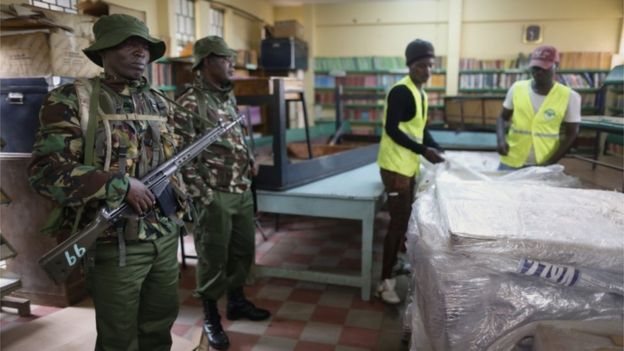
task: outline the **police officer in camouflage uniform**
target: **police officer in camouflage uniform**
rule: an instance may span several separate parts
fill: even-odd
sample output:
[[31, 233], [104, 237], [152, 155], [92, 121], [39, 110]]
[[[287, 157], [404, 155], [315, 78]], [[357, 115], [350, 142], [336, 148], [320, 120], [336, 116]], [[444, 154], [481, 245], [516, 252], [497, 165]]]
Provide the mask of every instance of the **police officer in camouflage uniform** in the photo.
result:
[[[173, 114], [166, 102], [152, 90], [143, 75], [148, 63], [161, 57], [165, 51], [165, 42], [150, 36], [145, 24], [128, 15], [102, 16], [93, 27], [96, 41], [83, 52], [94, 62], [105, 69], [100, 77], [81, 80], [55, 89], [45, 98], [40, 114], [40, 125], [29, 170], [30, 181], [35, 190], [60, 204], [50, 222], [50, 229], [80, 229], [95, 217], [97, 209], [104, 206], [112, 210], [126, 201], [136, 213], [102, 234], [87, 256], [87, 285], [95, 306], [97, 331], [96, 350], [170, 350], [172, 343], [170, 331], [178, 312], [178, 282], [177, 241], [182, 214], [180, 197], [169, 187], [161, 203], [139, 179], [152, 169], [174, 155]], [[164, 208], [173, 208], [173, 212], [166, 214]]]
[[[269, 311], [257, 308], [244, 297], [243, 286], [255, 256], [255, 230], [253, 218], [253, 200], [250, 188], [252, 173], [255, 173], [254, 160], [245, 142], [243, 128], [239, 125], [209, 147], [193, 164], [182, 171], [184, 180], [198, 210], [199, 226], [195, 231], [195, 244], [198, 255], [196, 298], [202, 298], [205, 314], [204, 332], [211, 346], [220, 350], [229, 348], [229, 340], [222, 328], [216, 302], [221, 297], [228, 292], [227, 318], [231, 320], [242, 318], [253, 320], [264, 320], [270, 317]], [[197, 113], [197, 117], [176, 113], [176, 133], [186, 145], [221, 119], [226, 123], [238, 116], [232, 81], [234, 51], [230, 49], [221, 37], [211, 36], [198, 40], [193, 47], [195, 80], [193, 86], [178, 98], [178, 102], [186, 108]]]

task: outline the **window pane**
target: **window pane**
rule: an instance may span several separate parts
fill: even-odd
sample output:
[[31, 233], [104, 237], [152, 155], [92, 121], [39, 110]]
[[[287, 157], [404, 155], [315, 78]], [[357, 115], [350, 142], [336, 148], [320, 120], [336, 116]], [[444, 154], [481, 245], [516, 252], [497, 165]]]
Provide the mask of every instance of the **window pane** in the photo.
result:
[[77, 13], [75, 6], [77, 0], [30, 0], [29, 3], [33, 6], [57, 11], [62, 12]]

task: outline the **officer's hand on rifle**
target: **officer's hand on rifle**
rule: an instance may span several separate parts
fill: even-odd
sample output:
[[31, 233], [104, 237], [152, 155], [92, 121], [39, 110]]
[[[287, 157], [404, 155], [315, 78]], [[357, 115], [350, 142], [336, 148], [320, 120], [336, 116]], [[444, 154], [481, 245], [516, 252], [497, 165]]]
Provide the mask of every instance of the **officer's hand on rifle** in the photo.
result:
[[126, 202], [140, 215], [142, 215], [150, 210], [156, 203], [156, 199], [153, 193], [139, 180], [131, 177], [128, 191], [126, 195]]
[[259, 165], [255, 162], [251, 161], [253, 162], [250, 162], [250, 166], [251, 174], [253, 177], [257, 176], [259, 171]]

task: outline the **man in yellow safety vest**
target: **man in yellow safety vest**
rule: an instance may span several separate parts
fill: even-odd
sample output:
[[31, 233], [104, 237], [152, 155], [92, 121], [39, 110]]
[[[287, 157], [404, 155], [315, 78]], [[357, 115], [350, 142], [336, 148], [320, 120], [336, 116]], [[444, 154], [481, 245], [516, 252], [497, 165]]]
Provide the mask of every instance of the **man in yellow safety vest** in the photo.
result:
[[[499, 170], [513, 170], [528, 166], [543, 166], [557, 163], [568, 151], [578, 134], [581, 117], [581, 98], [579, 94], [568, 87], [555, 81], [556, 66], [559, 61], [559, 53], [554, 47], [545, 45], [537, 48], [533, 51], [529, 65], [531, 72], [532, 79], [515, 82], [509, 90], [503, 103], [503, 109], [497, 121], [497, 130], [498, 152], [501, 156]], [[560, 130], [563, 122], [565, 132], [562, 140], [560, 140]], [[505, 130], [510, 124], [509, 131], [505, 136]]]
[[435, 163], [443, 162], [440, 146], [436, 143], [427, 130], [427, 96], [423, 88], [431, 74], [435, 57], [433, 45], [427, 41], [416, 39], [408, 44], [405, 53], [409, 74], [397, 82], [388, 93], [383, 120], [384, 126], [377, 160], [385, 190], [388, 196], [388, 208], [391, 217], [387, 234], [384, 240], [382, 271], [381, 281], [377, 289], [377, 294], [384, 302], [392, 304], [400, 303], [400, 299], [395, 290], [396, 281], [392, 276], [392, 271], [397, 259], [397, 255], [404, 240], [411, 212], [411, 206], [414, 199], [414, 181], [419, 172], [421, 155], [430, 162]]

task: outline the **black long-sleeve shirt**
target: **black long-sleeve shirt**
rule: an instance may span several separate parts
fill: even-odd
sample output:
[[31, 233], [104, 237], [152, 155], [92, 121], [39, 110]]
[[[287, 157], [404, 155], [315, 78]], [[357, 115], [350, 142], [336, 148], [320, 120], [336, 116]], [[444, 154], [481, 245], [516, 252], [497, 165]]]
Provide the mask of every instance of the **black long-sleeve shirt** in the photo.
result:
[[[399, 85], [392, 88], [389, 93], [387, 101], [387, 110], [385, 126], [385, 131], [392, 140], [399, 145], [411, 150], [418, 154], [423, 154], [427, 147], [432, 147], [442, 151], [442, 149], [435, 141], [429, 132], [427, 127], [424, 128], [423, 140], [422, 144], [416, 141], [399, 129], [399, 123], [408, 121], [414, 118], [423, 118], [428, 111], [423, 111], [423, 116], [415, 116], [416, 112], [416, 105], [413, 95], [407, 86], [403, 85]], [[424, 110], [424, 95], [422, 95], [421, 105]]]

